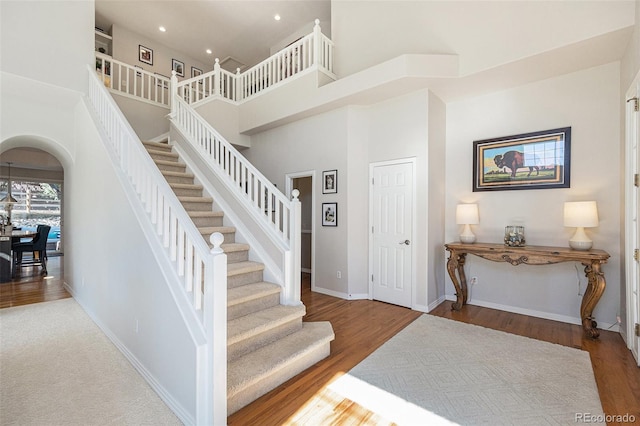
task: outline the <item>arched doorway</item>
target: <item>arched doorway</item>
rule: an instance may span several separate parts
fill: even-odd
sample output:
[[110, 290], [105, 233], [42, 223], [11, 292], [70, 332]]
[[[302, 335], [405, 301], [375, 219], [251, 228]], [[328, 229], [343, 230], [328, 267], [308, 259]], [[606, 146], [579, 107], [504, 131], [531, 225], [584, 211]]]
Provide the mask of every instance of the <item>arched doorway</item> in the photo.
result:
[[0, 214], [6, 215], [10, 213], [13, 224], [26, 230], [34, 228], [39, 224], [45, 224], [52, 227], [47, 240], [48, 274], [43, 276], [37, 266], [22, 268], [11, 281], [0, 284], [0, 307], [6, 307], [70, 297], [64, 286], [64, 177], [65, 165], [70, 163], [66, 152], [60, 152], [60, 146], [52, 141], [39, 137], [19, 136], [0, 142], [0, 199], [6, 195], [10, 179], [12, 197], [16, 199], [9, 212], [6, 205], [0, 205]]

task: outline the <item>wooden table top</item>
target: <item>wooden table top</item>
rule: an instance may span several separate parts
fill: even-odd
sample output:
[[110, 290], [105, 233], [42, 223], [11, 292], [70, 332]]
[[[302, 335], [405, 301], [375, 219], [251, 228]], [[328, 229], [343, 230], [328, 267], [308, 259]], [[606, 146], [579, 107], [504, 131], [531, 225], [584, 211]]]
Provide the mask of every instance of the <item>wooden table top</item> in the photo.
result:
[[471, 244], [456, 242], [445, 244], [446, 250], [453, 250], [477, 255], [482, 257], [487, 256], [514, 255], [536, 257], [553, 257], [560, 261], [598, 261], [605, 262], [611, 256], [604, 250], [593, 249], [582, 251], [566, 247], [541, 246], [527, 245], [523, 247], [512, 247], [497, 243], [471, 243]]

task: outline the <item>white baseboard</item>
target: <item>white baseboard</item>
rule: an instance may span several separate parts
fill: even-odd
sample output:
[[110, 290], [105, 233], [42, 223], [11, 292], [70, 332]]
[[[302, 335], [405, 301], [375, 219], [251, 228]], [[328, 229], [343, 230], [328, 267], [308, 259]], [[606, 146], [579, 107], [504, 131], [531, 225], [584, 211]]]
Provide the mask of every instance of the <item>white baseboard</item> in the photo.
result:
[[369, 297], [368, 293], [365, 293], [361, 294], [351, 294], [347, 295], [348, 300], [368, 300], [369, 298]]
[[311, 274], [312, 273], [312, 269], [308, 268], [301, 268], [301, 272], [307, 273]]
[[347, 300], [349, 299], [347, 294], [345, 293], [340, 292], [315, 286], [315, 287], [312, 288], [312, 291], [323, 294]]
[[[88, 310], [81, 300], [74, 297], [76, 301], [82, 308], [85, 312], [131, 364], [134, 368], [145, 380], [183, 424], [196, 424], [195, 420], [183, 406], [177, 401], [173, 397], [157, 380], [146, 368], [111, 331], [111, 330], [95, 317], [92, 311]], [[73, 296], [73, 292], [70, 287], [65, 281], [64, 286]]]
[[424, 312], [430, 312], [446, 300], [445, 296], [443, 295], [436, 300], [428, 305], [427, 310]]
[[[470, 305], [480, 306], [503, 311], [519, 314], [561, 322], [578, 325], [582, 325], [581, 318], [550, 313], [542, 311], [528, 309], [478, 300], [472, 300], [467, 302]], [[608, 323], [597, 321], [599, 329], [619, 332], [619, 327], [615, 328], [616, 323]], [[455, 301], [458, 299], [453, 295], [446, 295], [445, 300]]]

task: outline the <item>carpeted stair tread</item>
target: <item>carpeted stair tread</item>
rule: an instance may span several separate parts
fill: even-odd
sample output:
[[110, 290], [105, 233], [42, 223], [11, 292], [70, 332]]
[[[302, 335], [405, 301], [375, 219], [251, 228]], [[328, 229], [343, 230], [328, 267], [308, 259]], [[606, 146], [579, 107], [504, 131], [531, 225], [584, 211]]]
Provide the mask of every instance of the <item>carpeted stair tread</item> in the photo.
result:
[[165, 138], [165, 142], [144, 141], [142, 142], [144, 146], [163, 147], [170, 147], [172, 146], [168, 144], [168, 140], [167, 142]]
[[160, 166], [164, 165], [169, 166], [176, 166], [185, 167], [186, 169], [186, 164], [175, 161], [163, 160], [155, 160], [156, 165]]
[[220, 211], [187, 211], [188, 215], [193, 218], [212, 217], [222, 217], [224, 216], [224, 212]]
[[147, 148], [147, 152], [151, 155], [155, 155], [172, 158], [174, 160], [164, 160], [167, 161], [178, 161], [179, 157], [179, 155], [173, 151], [161, 150]]
[[264, 270], [264, 264], [258, 262], [248, 261], [243, 262], [233, 263], [227, 266], [227, 276], [229, 277], [239, 275], [246, 273], [262, 271]]
[[204, 186], [197, 184], [175, 183], [170, 183], [170, 187], [175, 190], [178, 189], [184, 189], [197, 190], [195, 189], [202, 190]]
[[227, 392], [228, 398], [231, 398], [241, 391], [269, 376], [275, 374], [280, 370], [286, 369], [288, 364], [321, 346], [327, 344], [335, 338], [330, 322], [306, 322], [302, 324], [302, 329], [279, 340], [256, 350], [236, 360], [229, 362], [228, 367]]
[[167, 171], [161, 170], [162, 175], [166, 177], [168, 176], [175, 177], [181, 177], [194, 179], [194, 174], [186, 172], [171, 171]]
[[250, 250], [250, 245], [242, 243], [222, 243], [221, 247], [225, 253], [231, 253], [241, 251], [245, 251]]
[[259, 282], [257, 283], [249, 284], [227, 290], [227, 307], [233, 306], [270, 295], [280, 293], [281, 289], [279, 285], [267, 282]]
[[228, 346], [273, 329], [281, 325], [305, 316], [306, 310], [303, 304], [296, 306], [278, 305], [228, 321], [227, 328], [227, 344]]
[[178, 198], [180, 202], [196, 202], [211, 203], [213, 202], [213, 198], [209, 197], [195, 196], [179, 196]]

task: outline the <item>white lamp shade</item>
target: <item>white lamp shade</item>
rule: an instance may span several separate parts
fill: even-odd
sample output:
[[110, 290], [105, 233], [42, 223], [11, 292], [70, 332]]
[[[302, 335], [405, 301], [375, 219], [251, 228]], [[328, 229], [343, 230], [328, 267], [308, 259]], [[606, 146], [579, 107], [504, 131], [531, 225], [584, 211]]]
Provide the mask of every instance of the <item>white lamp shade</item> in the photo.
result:
[[584, 201], [580, 202], [566, 202], [564, 205], [564, 227], [597, 227], [599, 222], [598, 218], [597, 205], [595, 201]]
[[456, 211], [456, 224], [479, 224], [478, 204], [458, 204]]

